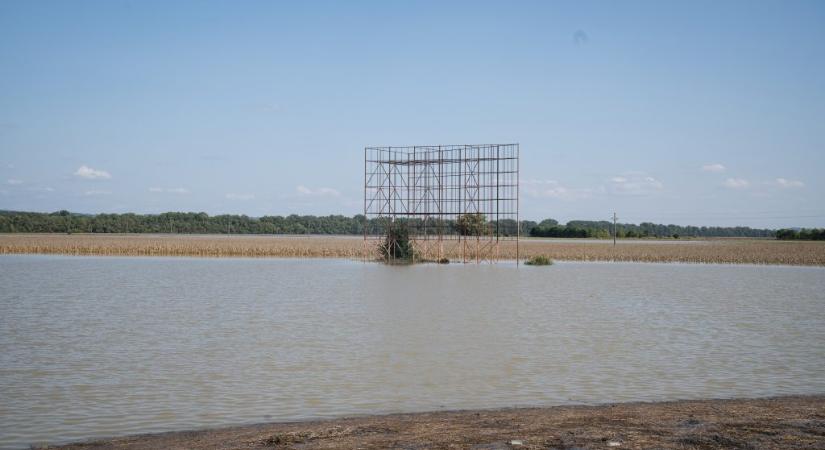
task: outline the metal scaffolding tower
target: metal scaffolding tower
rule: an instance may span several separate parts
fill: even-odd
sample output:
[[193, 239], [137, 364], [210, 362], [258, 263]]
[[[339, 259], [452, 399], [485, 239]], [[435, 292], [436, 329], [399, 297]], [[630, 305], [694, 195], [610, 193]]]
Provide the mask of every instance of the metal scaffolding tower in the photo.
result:
[[364, 217], [364, 258], [377, 257], [379, 246], [392, 239], [392, 227], [404, 227], [415, 250], [414, 257], [431, 260], [459, 259], [464, 262], [498, 261], [500, 241], [514, 240], [518, 259], [519, 219], [519, 144], [487, 144], [390, 147], [365, 147]]

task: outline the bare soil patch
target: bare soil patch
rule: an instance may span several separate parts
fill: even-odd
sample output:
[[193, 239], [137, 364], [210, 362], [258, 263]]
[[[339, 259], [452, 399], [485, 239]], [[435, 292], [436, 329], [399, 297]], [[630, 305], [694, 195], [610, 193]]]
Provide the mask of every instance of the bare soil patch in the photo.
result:
[[535, 449], [649, 449], [723, 449], [825, 449], [825, 395], [761, 399], [683, 401], [656, 403], [634, 403], [592, 406], [566, 406], [539, 408], [401, 414], [311, 422], [266, 424], [219, 429], [134, 436], [56, 447], [66, 449], [254, 449], [279, 448], [312, 449], [348, 448], [375, 449], [391, 448], [414, 449], [503, 449], [512, 448]]

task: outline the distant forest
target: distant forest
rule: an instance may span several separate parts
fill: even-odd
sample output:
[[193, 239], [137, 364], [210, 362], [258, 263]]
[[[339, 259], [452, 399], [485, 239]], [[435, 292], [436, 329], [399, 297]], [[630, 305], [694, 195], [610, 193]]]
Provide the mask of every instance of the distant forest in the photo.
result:
[[[769, 229], [756, 229], [748, 227], [718, 227], [667, 225], [645, 222], [638, 224], [617, 223], [616, 232], [618, 238], [645, 238], [649, 237], [664, 238], [697, 237], [774, 237], [776, 231]], [[590, 221], [574, 220], [562, 225], [553, 219], [547, 219], [537, 224], [529, 221], [522, 222], [525, 233], [535, 237], [584, 238], [611, 238], [613, 223], [606, 221]]]
[[798, 230], [786, 229], [779, 229], [775, 234], [777, 239], [784, 240], [825, 240], [825, 229], [802, 229]]
[[[172, 212], [154, 215], [122, 214], [106, 214], [88, 215], [62, 211], [51, 213], [0, 211], [0, 232], [7, 233], [23, 232], [28, 233], [178, 233], [201, 234], [324, 234], [359, 235], [364, 233], [364, 215], [349, 217], [341, 215], [317, 216], [266, 216], [254, 218], [243, 215], [221, 215], [211, 216], [205, 213], [186, 213]], [[823, 239], [825, 230], [783, 230], [757, 229], [746, 227], [704, 227], [656, 224], [646, 222], [639, 224], [617, 224], [617, 237], [624, 238], [735, 237], [776, 237], [780, 239]], [[605, 221], [570, 221], [563, 225], [552, 219], [547, 219], [540, 222], [527, 220], [521, 221], [521, 232], [522, 236], [572, 238], [607, 238], [611, 236], [612, 223]], [[516, 231], [516, 221], [501, 221], [499, 233], [503, 235], [514, 235]], [[371, 219], [367, 225], [369, 234], [381, 229], [378, 219]], [[448, 222], [449, 232], [460, 232], [460, 225]]]

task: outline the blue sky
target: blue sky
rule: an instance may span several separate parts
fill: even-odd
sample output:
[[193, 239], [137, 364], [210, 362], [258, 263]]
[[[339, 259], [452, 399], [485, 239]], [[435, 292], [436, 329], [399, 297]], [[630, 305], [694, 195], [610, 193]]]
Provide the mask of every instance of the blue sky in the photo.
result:
[[825, 2], [302, 2], [0, 1], [0, 209], [52, 211], [157, 213], [172, 210], [248, 214], [356, 214], [362, 209], [363, 146], [520, 142], [523, 219], [607, 219], [615, 209], [621, 221], [769, 227], [825, 226]]

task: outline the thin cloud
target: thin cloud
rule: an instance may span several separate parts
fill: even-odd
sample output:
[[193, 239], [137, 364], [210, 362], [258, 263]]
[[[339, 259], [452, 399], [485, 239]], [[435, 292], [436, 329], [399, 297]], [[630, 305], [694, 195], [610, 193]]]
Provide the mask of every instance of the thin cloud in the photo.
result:
[[723, 184], [726, 188], [733, 189], [741, 190], [742, 189], [746, 189], [750, 187], [750, 183], [748, 180], [740, 178], [727, 178]]
[[797, 180], [791, 180], [779, 177], [781, 178], [776, 178], [773, 184], [779, 187], [784, 189], [791, 188], [800, 188], [804, 187], [804, 182]]
[[8, 179], [7, 182], [7, 184], [12, 185], [19, 185], [23, 183], [23, 181], [18, 179]]
[[258, 106], [259, 110], [265, 113], [275, 113], [280, 111], [282, 107], [278, 104], [274, 103], [264, 103], [259, 105]]
[[520, 183], [523, 192], [525, 196], [533, 198], [549, 198], [567, 201], [579, 200], [591, 198], [595, 190], [583, 188], [572, 188], [561, 185], [558, 181], [552, 180], [527, 180]]
[[94, 169], [85, 165], [80, 166], [74, 174], [74, 175], [85, 179], [108, 179], [112, 178], [111, 174], [104, 170], [100, 170]]
[[727, 169], [726, 168], [723, 164], [717, 163], [714, 163], [710, 164], [702, 165], [701, 170], [705, 172], [714, 172], [716, 173], [723, 172]]
[[225, 199], [235, 200], [239, 200], [244, 201], [254, 199], [254, 194], [246, 193], [229, 193], [225, 194]]
[[303, 185], [296, 186], [296, 191], [299, 195], [303, 196], [328, 197], [340, 197], [341, 193], [337, 190], [332, 188], [324, 187], [314, 188], [316, 189], [309, 188]]
[[660, 180], [646, 174], [633, 172], [625, 175], [612, 177], [608, 180], [608, 189], [611, 193], [621, 195], [646, 195], [655, 193], [662, 190], [664, 186]]
[[149, 187], [149, 192], [158, 193], [184, 194], [191, 193], [188, 189], [182, 187], [174, 188]]
[[94, 196], [107, 195], [111, 194], [111, 191], [101, 190], [89, 190], [84, 192], [85, 197], [86, 196]]

